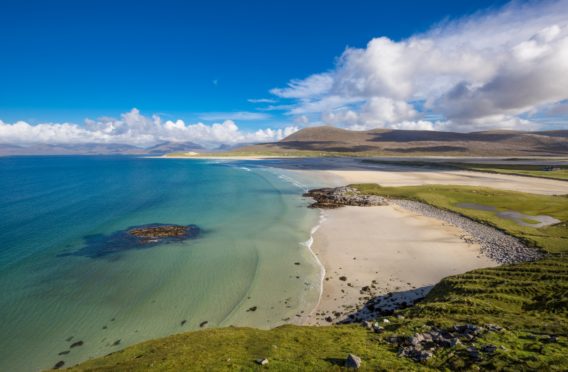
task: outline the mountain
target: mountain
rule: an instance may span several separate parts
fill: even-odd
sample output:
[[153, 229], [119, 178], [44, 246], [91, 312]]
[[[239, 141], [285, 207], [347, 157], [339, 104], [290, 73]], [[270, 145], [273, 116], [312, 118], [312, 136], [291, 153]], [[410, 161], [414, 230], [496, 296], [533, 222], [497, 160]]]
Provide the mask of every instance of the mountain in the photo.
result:
[[161, 155], [169, 153], [180, 152], [188, 152], [198, 150], [205, 150], [201, 145], [191, 142], [164, 142], [146, 149], [146, 153], [150, 155]]
[[148, 155], [157, 156], [173, 152], [184, 152], [204, 149], [200, 145], [190, 142], [166, 142], [147, 148], [142, 148], [125, 144], [96, 144], [92, 143], [84, 144], [44, 144], [24, 145], [0, 144], [0, 156], [39, 155]]
[[377, 129], [366, 131], [353, 131], [327, 126], [304, 128], [276, 143], [259, 144], [238, 149], [237, 152], [257, 152], [284, 153], [294, 151], [306, 151], [348, 153], [365, 153], [379, 155], [406, 155], [410, 156], [427, 155], [495, 156], [523, 156], [568, 155], [568, 131], [552, 131], [530, 132], [501, 130], [465, 133], [432, 131]]

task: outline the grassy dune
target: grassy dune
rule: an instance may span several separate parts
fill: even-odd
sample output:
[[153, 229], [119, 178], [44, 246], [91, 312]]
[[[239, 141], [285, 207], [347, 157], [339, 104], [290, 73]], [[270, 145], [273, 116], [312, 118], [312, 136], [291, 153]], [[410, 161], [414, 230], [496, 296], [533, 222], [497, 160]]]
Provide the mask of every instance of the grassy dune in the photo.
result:
[[[319, 327], [284, 326], [268, 331], [239, 328], [231, 328], [197, 331], [142, 343], [102, 358], [94, 359], [77, 366], [74, 370], [251, 370], [263, 368], [286, 371], [321, 370], [339, 370], [343, 359], [351, 352], [362, 357], [365, 370], [427, 370], [431, 369], [474, 370], [481, 369], [518, 371], [531, 369], [552, 370], [568, 370], [568, 297], [568, 197], [542, 196], [483, 188], [448, 186], [432, 186], [385, 188], [374, 185], [355, 185], [363, 192], [422, 201], [435, 206], [457, 212], [510, 233], [549, 253], [545, 259], [535, 262], [477, 270], [447, 278], [437, 285], [424, 300], [414, 306], [398, 312], [404, 319], [391, 317], [382, 334], [373, 333], [358, 325]], [[398, 347], [388, 342], [389, 336], [408, 336], [428, 329], [432, 326], [447, 327], [466, 323], [479, 324], [493, 323], [505, 327], [504, 331], [483, 334], [471, 344], [437, 350], [434, 357], [424, 364], [416, 363], [404, 357], [397, 357]], [[500, 209], [510, 209], [531, 215], [546, 214], [561, 220], [560, 224], [539, 229], [518, 226], [513, 222], [496, 217], [493, 213], [455, 207], [458, 202], [470, 202], [495, 206]], [[484, 353], [481, 360], [472, 359], [467, 350], [468, 346], [482, 347], [487, 344], [499, 346], [498, 350], [491, 354]], [[254, 359], [267, 357], [271, 363], [266, 367], [256, 366]], [[554, 342], [546, 342], [552, 334], [558, 336]]]

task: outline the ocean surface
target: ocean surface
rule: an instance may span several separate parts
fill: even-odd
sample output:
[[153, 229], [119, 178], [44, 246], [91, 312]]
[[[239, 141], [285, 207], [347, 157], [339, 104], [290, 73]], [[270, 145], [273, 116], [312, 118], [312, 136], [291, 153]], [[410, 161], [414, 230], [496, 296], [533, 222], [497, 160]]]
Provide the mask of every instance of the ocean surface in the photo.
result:
[[[283, 170], [261, 166], [259, 162], [248, 162], [120, 157], [0, 157], [0, 371], [33, 371], [50, 368], [60, 361], [70, 366], [88, 358], [107, 354], [141, 341], [195, 329], [234, 325], [266, 328], [297, 320], [317, 304], [321, 288], [320, 265], [308, 247], [312, 229], [318, 224], [319, 212], [306, 208], [309, 201], [301, 197], [305, 187], [319, 186], [317, 180], [301, 180]], [[196, 225], [202, 230], [196, 239], [108, 251], [105, 245], [109, 237], [131, 227], [155, 223]]]

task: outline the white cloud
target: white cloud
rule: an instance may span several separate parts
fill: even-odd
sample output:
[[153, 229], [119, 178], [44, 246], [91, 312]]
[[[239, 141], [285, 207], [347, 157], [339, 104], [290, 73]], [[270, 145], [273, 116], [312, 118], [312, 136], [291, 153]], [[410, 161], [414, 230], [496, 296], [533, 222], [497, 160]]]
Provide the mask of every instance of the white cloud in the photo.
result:
[[117, 118], [101, 118], [97, 120], [87, 119], [84, 125], [80, 125], [68, 123], [45, 123], [34, 125], [21, 121], [13, 123], [6, 123], [0, 120], [0, 143], [21, 144], [46, 143], [53, 144], [84, 143], [114, 143], [129, 144], [137, 146], [149, 146], [163, 141], [184, 142], [193, 142], [208, 146], [213, 146], [219, 144], [230, 144], [277, 141], [298, 130], [298, 126], [291, 126], [281, 129], [265, 129], [249, 132], [240, 130], [234, 121], [229, 120], [209, 125], [201, 123], [187, 124], [182, 120], [171, 120], [163, 121], [160, 116], [154, 115], [150, 117], [142, 115], [137, 109], [133, 109]]
[[278, 101], [274, 99], [265, 98], [261, 98], [259, 99], [248, 99], [247, 101], [251, 103], [275, 103]]
[[[524, 3], [514, 2], [496, 11], [481, 13], [459, 20], [440, 24], [428, 32], [398, 42], [385, 37], [373, 38], [365, 48], [347, 48], [333, 70], [315, 74], [303, 80], [292, 80], [287, 87], [270, 91], [277, 96], [294, 100], [295, 104], [288, 112], [293, 115], [303, 115], [307, 113], [319, 113], [323, 120], [331, 124], [354, 128], [393, 127], [418, 125], [466, 131], [495, 128], [535, 128], [539, 124], [519, 118], [560, 104], [568, 98], [568, 0]], [[445, 118], [444, 123], [424, 124], [423, 115], [440, 115]], [[421, 102], [420, 109], [413, 107], [413, 102]]]

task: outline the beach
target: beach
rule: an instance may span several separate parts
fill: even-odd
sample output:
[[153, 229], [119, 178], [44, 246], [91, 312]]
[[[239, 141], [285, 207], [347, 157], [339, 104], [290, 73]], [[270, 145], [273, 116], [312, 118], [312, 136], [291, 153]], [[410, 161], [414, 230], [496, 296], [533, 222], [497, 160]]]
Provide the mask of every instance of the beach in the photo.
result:
[[[412, 304], [417, 299], [424, 297], [435, 284], [445, 277], [480, 268], [497, 266], [508, 261], [506, 247], [496, 254], [493, 250], [496, 244], [485, 241], [485, 247], [461, 227], [464, 223], [481, 237], [500, 233], [489, 227], [481, 227], [469, 220], [461, 218], [460, 224], [452, 220], [457, 217], [441, 218], [451, 214], [438, 210], [432, 214], [431, 208], [405, 208], [394, 203], [385, 206], [363, 207], [349, 206], [331, 210], [322, 210], [322, 222], [313, 236], [314, 241], [311, 248], [323, 267], [322, 293], [319, 303], [309, 315], [301, 319], [304, 325], [325, 325], [364, 318], [361, 312], [370, 301], [382, 300], [381, 310], [390, 310]], [[377, 183], [383, 186], [404, 186], [430, 184], [447, 184], [483, 186], [541, 194], [568, 194], [568, 182], [507, 175], [462, 171], [428, 170], [397, 166], [367, 164], [355, 159], [305, 159], [301, 160], [282, 160], [279, 166], [291, 170], [304, 177], [309, 174], [320, 179], [329, 187], [357, 183]]]
[[354, 314], [369, 299], [394, 293], [395, 301], [410, 303], [416, 299], [424, 296], [432, 286], [447, 276], [465, 272], [476, 268], [496, 266], [498, 263], [480, 253], [479, 245], [468, 241], [468, 236], [461, 230], [447, 223], [411, 212], [395, 205], [370, 207], [347, 207], [324, 211], [325, 220], [314, 235], [313, 251], [325, 268], [325, 276], [323, 282], [323, 292], [319, 303], [312, 313], [304, 319], [304, 324], [323, 325], [345, 320], [348, 314]]

